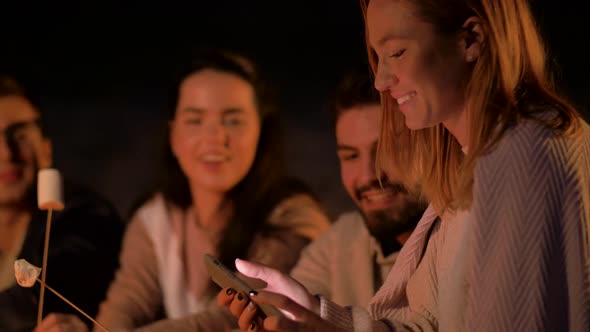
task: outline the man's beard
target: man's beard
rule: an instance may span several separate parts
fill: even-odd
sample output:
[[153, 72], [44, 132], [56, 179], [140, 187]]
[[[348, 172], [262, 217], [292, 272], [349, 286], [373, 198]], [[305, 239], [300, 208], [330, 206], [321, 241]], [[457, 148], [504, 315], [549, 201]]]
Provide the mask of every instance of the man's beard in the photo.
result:
[[423, 214], [426, 207], [426, 203], [416, 200], [410, 200], [402, 209], [396, 213], [390, 209], [375, 210], [367, 213], [361, 210], [363, 216], [368, 229], [371, 234], [378, 239], [389, 237], [395, 238], [401, 234], [413, 231]]
[[386, 178], [382, 178], [381, 183], [375, 181], [356, 190], [356, 196], [359, 201], [363, 199], [362, 195], [365, 191], [372, 190], [386, 190], [391, 191], [393, 195], [406, 195], [408, 198], [405, 205], [400, 209], [387, 208], [368, 212], [360, 211], [364, 218], [369, 231], [374, 237], [378, 239], [394, 238], [401, 234], [413, 231], [423, 214], [427, 204], [416, 196], [408, 192], [401, 182], [391, 182]]

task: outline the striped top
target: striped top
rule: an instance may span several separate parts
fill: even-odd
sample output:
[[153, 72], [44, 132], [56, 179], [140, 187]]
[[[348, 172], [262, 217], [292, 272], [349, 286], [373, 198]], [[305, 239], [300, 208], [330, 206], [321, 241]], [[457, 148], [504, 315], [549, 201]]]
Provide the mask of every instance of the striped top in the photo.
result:
[[367, 331], [590, 331], [590, 128], [585, 122], [574, 136], [558, 137], [535, 120], [526, 120], [507, 131], [492, 152], [478, 159], [474, 176], [473, 203], [469, 210], [437, 218], [433, 209], [429, 208], [401, 252], [384, 285], [373, 299], [367, 312], [358, 308], [343, 309], [323, 298], [321, 309], [323, 317], [348, 330]]

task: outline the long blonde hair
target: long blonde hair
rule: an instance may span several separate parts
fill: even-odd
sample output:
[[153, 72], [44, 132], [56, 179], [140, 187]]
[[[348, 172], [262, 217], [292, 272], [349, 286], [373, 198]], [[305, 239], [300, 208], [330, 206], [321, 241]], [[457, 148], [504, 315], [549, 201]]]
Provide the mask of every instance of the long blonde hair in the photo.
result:
[[[527, 0], [401, 0], [413, 4], [419, 17], [432, 24], [441, 37], [451, 37], [459, 32], [467, 18], [474, 16], [479, 17], [486, 35], [484, 46], [467, 82], [465, 93], [465, 100], [469, 124], [469, 154], [464, 154], [458, 142], [442, 124], [419, 130], [410, 130], [405, 126], [403, 115], [397, 111], [397, 104], [388, 93], [381, 93], [383, 109], [381, 135], [378, 153], [378, 168], [384, 170], [395, 169], [405, 175], [408, 187], [418, 187], [439, 213], [468, 207], [471, 202], [474, 169], [476, 160], [491, 149], [509, 126], [524, 118], [530, 118], [541, 111], [554, 110], [552, 118], [541, 120], [549, 127], [563, 134], [575, 130], [579, 117], [574, 109], [556, 93], [547, 66], [545, 49], [534, 19]], [[377, 67], [377, 57], [367, 40], [369, 60], [374, 73]], [[360, 0], [365, 18], [369, 0]]]

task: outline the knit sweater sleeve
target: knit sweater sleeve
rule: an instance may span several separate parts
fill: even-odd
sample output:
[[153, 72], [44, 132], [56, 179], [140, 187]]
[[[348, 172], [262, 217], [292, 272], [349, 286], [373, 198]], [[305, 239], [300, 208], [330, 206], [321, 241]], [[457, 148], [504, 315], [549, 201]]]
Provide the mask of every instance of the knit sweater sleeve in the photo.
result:
[[139, 217], [135, 216], [130, 222], [126, 231], [120, 256], [120, 268], [116, 273], [115, 278], [108, 290], [106, 299], [100, 306], [97, 320], [107, 327], [112, 331], [127, 331], [157, 319], [162, 309], [162, 296], [158, 281], [157, 261], [153, 245]]
[[[423, 274], [430, 274], [421, 271], [422, 277], [418, 284], [412, 285], [414, 294], [421, 298], [410, 305], [411, 309], [407, 308], [404, 317], [391, 301], [386, 297], [377, 298], [381, 303], [371, 303], [372, 307], [379, 304], [382, 308], [377, 315], [374, 309], [370, 312], [358, 306], [346, 307], [340, 307], [324, 297], [320, 297], [320, 313], [322, 317], [337, 326], [348, 331], [363, 332], [379, 332], [383, 331], [394, 332], [431, 332], [438, 331], [438, 323], [434, 313], [427, 307], [423, 307], [424, 303], [432, 304], [436, 299], [436, 283], [435, 278], [425, 278]], [[419, 269], [433, 270], [435, 253], [430, 243]], [[380, 292], [391, 292], [391, 286], [385, 283]]]
[[329, 220], [317, 202], [307, 195], [296, 195], [279, 203], [271, 213], [268, 220], [269, 224], [276, 227], [276, 229], [265, 234], [259, 234], [255, 239], [248, 256], [250, 260], [264, 264], [286, 273], [290, 272], [299, 258], [302, 249], [326, 230], [329, 226]]
[[588, 331], [590, 326], [589, 306], [590, 302], [588, 278], [589, 260], [587, 247], [589, 206], [588, 196], [590, 164], [587, 157], [590, 153], [590, 142], [588, 132], [577, 137], [557, 137], [539, 125], [526, 124], [507, 134], [495, 151], [480, 159], [475, 169], [472, 211], [472, 258], [465, 271], [469, 289], [464, 320], [467, 331], [498, 331], [507, 330], [530, 331]]
[[281, 201], [271, 212], [268, 219], [268, 223], [279, 228], [288, 229], [294, 233], [310, 240], [316, 239], [329, 228], [330, 224], [329, 219], [320, 205], [314, 198], [306, 194], [298, 194]]

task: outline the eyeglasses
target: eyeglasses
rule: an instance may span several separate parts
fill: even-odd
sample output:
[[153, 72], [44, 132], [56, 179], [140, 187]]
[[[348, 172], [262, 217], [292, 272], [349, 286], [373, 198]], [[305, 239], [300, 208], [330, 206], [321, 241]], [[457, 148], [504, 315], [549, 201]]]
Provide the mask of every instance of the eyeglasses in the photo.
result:
[[12, 123], [3, 130], [0, 131], [0, 133], [4, 138], [11, 151], [14, 152], [18, 151], [22, 143], [26, 142], [33, 133], [37, 130], [41, 130], [40, 120], [39, 118], [28, 121], [24, 121]]

